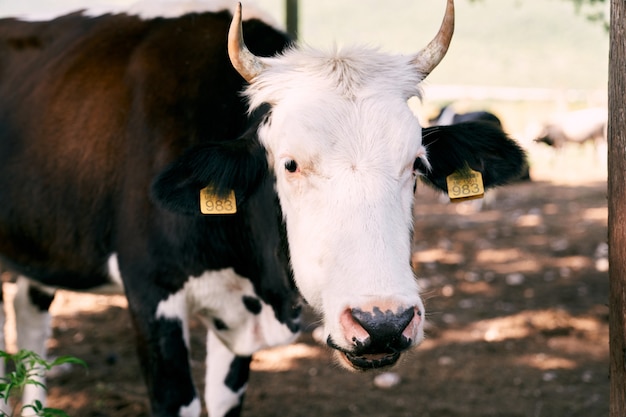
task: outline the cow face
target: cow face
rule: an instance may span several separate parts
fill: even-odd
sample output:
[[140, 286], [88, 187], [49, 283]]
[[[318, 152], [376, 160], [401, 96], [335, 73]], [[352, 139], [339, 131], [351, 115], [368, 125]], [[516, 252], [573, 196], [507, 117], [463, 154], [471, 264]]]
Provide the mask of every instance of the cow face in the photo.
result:
[[246, 92], [252, 110], [265, 103], [272, 107], [271, 115], [259, 130], [259, 140], [267, 152], [269, 165], [276, 178], [276, 188], [286, 225], [294, 277], [300, 292], [313, 308], [323, 315], [328, 344], [337, 350], [342, 363], [357, 369], [377, 368], [395, 363], [402, 351], [422, 341], [424, 308], [409, 261], [412, 226], [412, 208], [416, 158], [427, 164], [426, 151], [421, 142], [421, 127], [407, 105], [407, 99], [420, 94], [418, 85], [444, 56], [452, 35], [453, 23], [453, 3], [449, 0], [441, 31], [424, 50], [415, 56], [392, 56], [362, 47], [327, 53], [312, 50], [292, 49], [275, 58], [257, 58], [245, 47], [241, 31], [240, 8], [236, 11], [229, 35], [229, 55], [234, 67], [250, 84]]
[[[276, 101], [270, 119], [259, 129], [259, 136], [268, 153], [269, 164], [276, 178], [276, 186], [287, 228], [292, 265], [297, 286], [310, 305], [324, 316], [325, 330], [330, 345], [352, 356], [346, 356], [356, 367], [365, 368], [395, 362], [397, 352], [422, 339], [424, 309], [413, 274], [409, 266], [413, 192], [415, 180], [414, 161], [421, 158], [425, 161], [426, 153], [421, 143], [421, 129], [404, 100], [385, 93], [356, 99], [345, 95], [346, 91], [335, 91], [332, 85], [311, 85], [299, 94]], [[334, 65], [346, 65], [343, 70], [351, 71], [350, 57], [338, 57]], [[272, 103], [271, 91], [254, 91]], [[391, 74], [379, 73], [381, 77], [372, 83], [380, 83]], [[369, 352], [376, 352], [376, 359], [368, 359]]]

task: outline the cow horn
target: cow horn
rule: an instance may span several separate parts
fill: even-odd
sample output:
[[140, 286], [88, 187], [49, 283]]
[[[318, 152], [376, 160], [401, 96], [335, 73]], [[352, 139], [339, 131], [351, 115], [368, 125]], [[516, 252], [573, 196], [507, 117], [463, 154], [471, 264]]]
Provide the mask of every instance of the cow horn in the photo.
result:
[[252, 53], [246, 46], [243, 39], [242, 28], [242, 4], [238, 3], [231, 22], [228, 37], [228, 51], [229, 57], [233, 66], [237, 71], [247, 82], [251, 82], [265, 67], [261, 60]]
[[439, 64], [447, 52], [454, 30], [454, 5], [453, 0], [447, 0], [445, 15], [439, 31], [433, 40], [422, 50], [418, 53], [412, 61], [419, 72], [426, 76]]

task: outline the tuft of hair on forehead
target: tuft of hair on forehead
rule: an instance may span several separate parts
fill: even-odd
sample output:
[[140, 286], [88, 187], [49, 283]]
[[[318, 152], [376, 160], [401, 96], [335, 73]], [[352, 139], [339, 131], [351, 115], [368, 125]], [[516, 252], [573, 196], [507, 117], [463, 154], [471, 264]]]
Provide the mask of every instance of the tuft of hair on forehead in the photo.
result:
[[250, 101], [250, 108], [254, 109], [264, 102], [274, 104], [281, 101], [294, 91], [300, 94], [309, 94], [313, 97], [320, 97], [320, 94], [351, 100], [375, 96], [381, 97], [393, 97], [405, 100], [415, 96], [421, 99], [422, 93], [420, 83], [425, 76], [414, 69], [411, 56], [385, 53], [376, 48], [359, 45], [340, 48], [336, 46], [327, 51], [313, 48], [308, 46], [289, 48], [280, 55], [272, 58], [260, 58], [266, 65], [266, 69], [253, 80], [244, 93]]

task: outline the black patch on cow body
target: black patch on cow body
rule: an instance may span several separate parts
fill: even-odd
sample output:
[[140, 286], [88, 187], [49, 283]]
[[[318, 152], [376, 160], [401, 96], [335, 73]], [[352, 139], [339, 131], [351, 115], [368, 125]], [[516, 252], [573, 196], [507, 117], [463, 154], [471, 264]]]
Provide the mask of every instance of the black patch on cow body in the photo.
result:
[[262, 305], [259, 299], [249, 296], [243, 296], [242, 299], [243, 303], [247, 310], [253, 314], [257, 315], [261, 312], [262, 308]]
[[[17, 262], [12, 258], [0, 257], [2, 263], [6, 264], [9, 269], [14, 272], [51, 287], [58, 288], [66, 288], [74, 290], [88, 290], [111, 284], [111, 278], [104, 272], [106, 269], [106, 262], [105, 258], [94, 260], [94, 264], [90, 264], [88, 258], [83, 259], [88, 262], [82, 265], [74, 264], [69, 270], [66, 265], [58, 261], [52, 260], [46, 265], [40, 265], [36, 262], [31, 265], [27, 263], [30, 256], [32, 256], [32, 252], [18, 254], [16, 258], [20, 260]], [[13, 248], [13, 250], [19, 250], [19, 242], [18, 246]], [[40, 246], [39, 242], [33, 245]]]
[[242, 398], [239, 405], [236, 406], [230, 409], [225, 415], [225, 417], [240, 417], [242, 411], [243, 403], [243, 398]]
[[[153, 401], [153, 406], [160, 410], [168, 410], [170, 415], [178, 415], [181, 405], [188, 405], [197, 397], [193, 382], [190, 368], [186, 365], [189, 358], [189, 353], [183, 337], [183, 331], [181, 321], [173, 319], [161, 319], [155, 321], [152, 325], [159, 336], [158, 343], [154, 344], [146, 344], [141, 338], [138, 345], [140, 362], [149, 368], [152, 377], [147, 381], [149, 393]], [[186, 362], [174, 363], [170, 367], [158, 366], [159, 363], [170, 363], [174, 360], [182, 360]], [[167, 381], [167, 383], [161, 383], [157, 381]]]
[[231, 362], [228, 373], [225, 378], [224, 383], [230, 390], [236, 393], [246, 384], [249, 378], [249, 366], [252, 358], [247, 356], [235, 356]]
[[41, 39], [35, 36], [30, 36], [26, 37], [16, 37], [7, 39], [7, 44], [12, 48], [17, 50], [32, 49], [37, 49], [41, 47], [42, 43]]
[[54, 295], [40, 289], [33, 285], [29, 285], [28, 290], [28, 297], [31, 304], [35, 306], [39, 311], [44, 312], [48, 311], [50, 306], [54, 299]]

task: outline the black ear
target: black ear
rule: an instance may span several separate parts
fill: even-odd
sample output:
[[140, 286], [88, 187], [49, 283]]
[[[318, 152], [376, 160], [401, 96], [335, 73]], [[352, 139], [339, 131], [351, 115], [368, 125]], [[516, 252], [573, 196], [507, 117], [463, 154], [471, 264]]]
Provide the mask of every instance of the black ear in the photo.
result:
[[526, 155], [520, 146], [495, 124], [483, 122], [469, 122], [446, 126], [436, 126], [423, 129], [423, 143], [426, 148], [430, 169], [420, 165], [420, 160], [416, 160], [416, 167], [424, 174], [423, 178], [427, 183], [447, 192], [446, 177], [455, 172], [468, 166], [473, 170], [481, 172], [485, 188], [498, 186], [512, 181], [519, 178], [525, 171], [527, 166]]
[[235, 192], [238, 204], [242, 203], [257, 187], [268, 174], [268, 164], [265, 150], [258, 141], [257, 133], [259, 124], [255, 123], [244, 135], [236, 139], [206, 144], [196, 146], [188, 150], [177, 160], [157, 176], [151, 187], [151, 196], [154, 202], [168, 210], [184, 214], [200, 214], [200, 190], [210, 185], [218, 196], [225, 197], [231, 190]]

